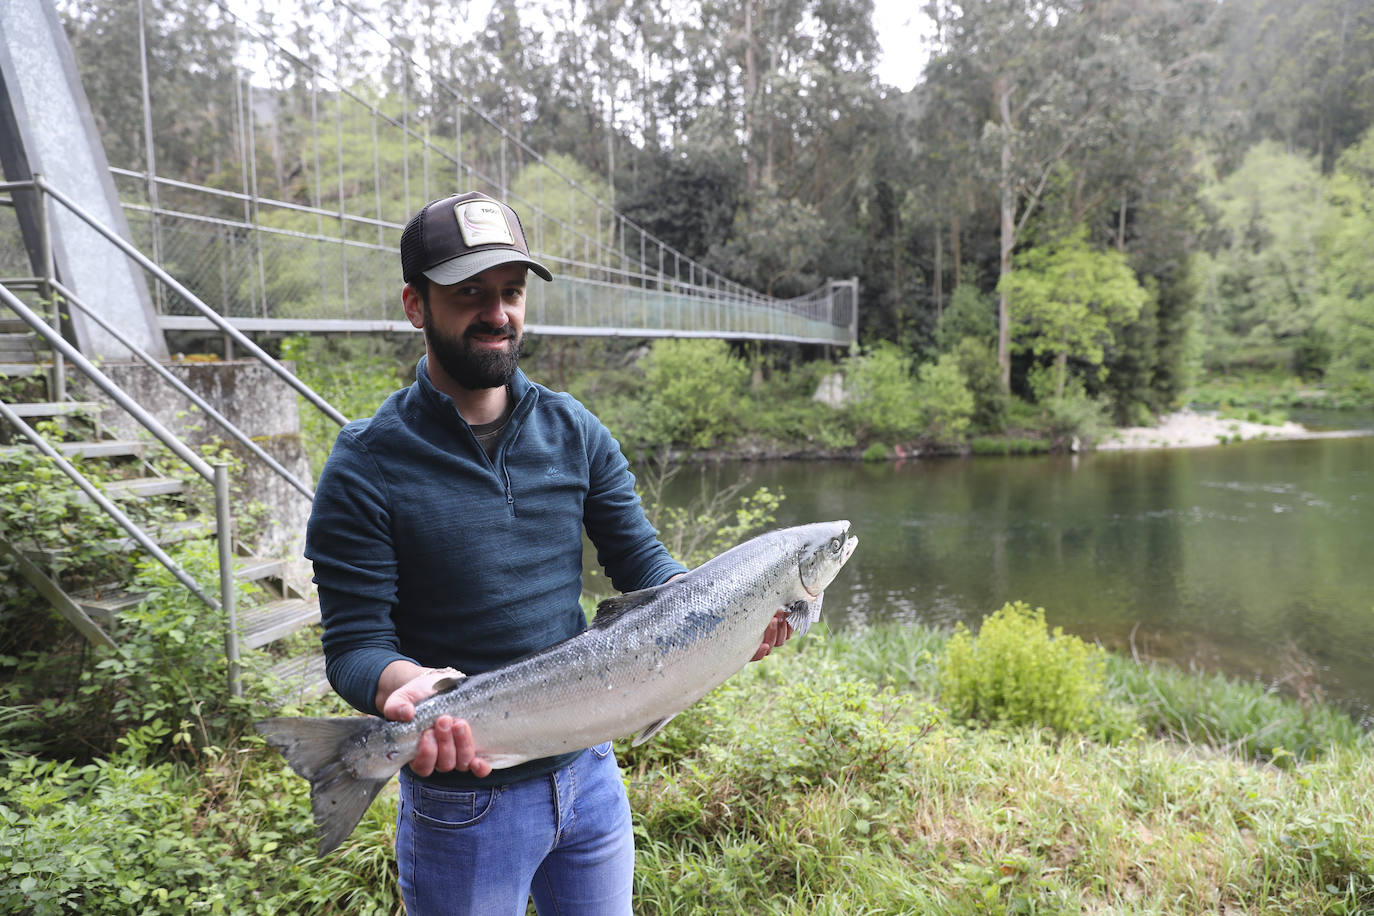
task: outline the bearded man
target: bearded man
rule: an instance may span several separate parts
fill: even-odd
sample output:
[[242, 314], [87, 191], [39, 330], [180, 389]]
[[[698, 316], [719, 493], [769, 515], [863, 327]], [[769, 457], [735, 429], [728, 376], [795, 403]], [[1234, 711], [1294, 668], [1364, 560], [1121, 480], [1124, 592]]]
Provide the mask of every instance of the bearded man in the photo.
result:
[[[614, 587], [624, 592], [658, 585], [686, 570], [665, 549], [643, 513], [626, 460], [606, 427], [573, 397], [531, 382], [518, 367], [528, 272], [552, 282], [552, 272], [531, 257], [520, 221], [511, 207], [478, 193], [465, 193], [428, 203], [409, 221], [401, 237], [402, 303], [409, 322], [424, 333], [426, 347], [413, 384], [391, 395], [372, 417], [343, 427], [320, 476], [305, 543], [319, 592], [328, 678], [341, 697], [363, 712], [405, 722], [445, 675], [488, 671], [575, 635], [587, 626], [580, 605], [584, 529]], [[396, 847], [400, 885], [409, 916], [436, 914], [524, 914], [531, 895], [540, 914], [629, 914], [634, 860], [633, 835], [623, 781], [609, 744], [495, 771], [482, 757], [466, 722], [442, 717], [423, 735], [417, 757], [402, 770]], [[780, 614], [763, 635], [757, 659], [791, 635]]]

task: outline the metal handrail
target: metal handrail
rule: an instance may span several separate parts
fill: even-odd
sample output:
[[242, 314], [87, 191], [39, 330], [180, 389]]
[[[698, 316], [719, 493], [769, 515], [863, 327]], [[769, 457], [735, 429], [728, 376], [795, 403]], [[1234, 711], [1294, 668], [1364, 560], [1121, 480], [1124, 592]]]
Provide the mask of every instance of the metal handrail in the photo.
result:
[[308, 500], [313, 500], [314, 491], [299, 479], [198, 394], [164, 367], [159, 362], [87, 305], [60, 281], [54, 281], [53, 286], [63, 297], [63, 302], [75, 306], [123, 345], [177, 391], [186, 397], [236, 441], [247, 449], [285, 480]]
[[161, 563], [172, 575], [211, 608], [219, 610], [220, 602], [203, 591], [197, 582], [158, 545], [143, 529], [65, 458], [39, 433], [26, 422], [4, 401], [0, 399], [0, 415], [30, 440], [38, 450], [52, 461], [101, 509], [112, 518], [145, 550]]
[[54, 349], [75, 365], [103, 391], [205, 480], [213, 482], [215, 474], [212, 467], [125, 392], [79, 351], [54, 330], [37, 314], [6, 288], [0, 285], [0, 301], [9, 307]]
[[341, 426], [348, 422], [347, 418], [276, 360], [264, 351], [182, 284], [129, 243], [99, 222], [79, 205], [40, 176], [35, 175], [30, 184], [60, 203], [164, 284], [182, 297], [238, 345], [251, 354], [327, 416]]
[[[219, 602], [209, 595], [131, 519], [102, 494], [36, 432], [7, 407], [0, 413], [51, 459], [144, 549], [207, 605], [225, 613], [225, 646], [230, 691], [235, 697], [242, 694], [233, 572], [233, 531], [228, 470], [223, 462], [211, 466], [132, 398], [7, 288], [0, 284], [0, 300], [52, 347], [55, 368], [70, 361], [106, 394], [214, 488], [220, 591]], [[0, 191], [18, 187], [32, 188], [37, 192], [44, 239], [43, 276], [37, 279], [48, 294], [61, 294], [211, 417], [234, 438], [310, 500], [314, 492], [258, 446], [227, 419], [91, 309], [54, 277], [47, 236], [48, 213], [44, 195], [50, 195], [147, 271], [183, 297], [226, 334], [340, 426], [348, 421], [342, 414], [151, 260], [87, 213], [84, 209], [36, 174], [28, 182], [0, 182]]]

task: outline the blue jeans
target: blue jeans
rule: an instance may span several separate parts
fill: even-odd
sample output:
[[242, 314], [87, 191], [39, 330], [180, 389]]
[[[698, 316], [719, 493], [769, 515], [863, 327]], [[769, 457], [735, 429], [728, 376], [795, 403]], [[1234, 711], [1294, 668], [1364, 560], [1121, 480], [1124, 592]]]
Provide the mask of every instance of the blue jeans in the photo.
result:
[[589, 749], [555, 773], [509, 785], [471, 790], [430, 786], [401, 772], [397, 846], [399, 880], [408, 916], [472, 914], [476, 916], [524, 916], [531, 894], [541, 916], [583, 914], [590, 916], [629, 916], [635, 849], [629, 807], [619, 770], [609, 743]]

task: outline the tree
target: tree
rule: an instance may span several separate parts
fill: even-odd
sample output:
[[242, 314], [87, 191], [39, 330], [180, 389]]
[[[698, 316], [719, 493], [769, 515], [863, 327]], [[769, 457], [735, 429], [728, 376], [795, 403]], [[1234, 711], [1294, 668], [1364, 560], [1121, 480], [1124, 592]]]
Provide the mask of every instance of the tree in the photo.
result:
[[[1170, 4], [1155, 18], [1139, 15], [1136, 4], [1124, 2], [1027, 2], [1023, 0], [971, 0], [963, 3], [932, 3], [941, 24], [942, 48], [927, 67], [928, 82], [939, 82], [945, 91], [932, 99], [942, 108], [956, 107], [983, 125], [982, 140], [977, 149], [983, 172], [997, 185], [998, 241], [998, 276], [1003, 279], [1014, 269], [1014, 254], [1048, 194], [1055, 193], [1064, 204], [1052, 231], [1066, 231], [1079, 223], [1092, 223], [1097, 211], [1108, 207], [1118, 215], [1117, 235], [1124, 249], [1129, 188], [1120, 170], [1102, 167], [1132, 147], [1133, 140], [1160, 132], [1173, 137], [1183, 128], [1178, 119], [1162, 118], [1199, 61], [1197, 39], [1211, 15], [1208, 4], [1184, 0]], [[999, 302], [998, 354], [1005, 388], [1010, 384], [1011, 307], [1004, 296]], [[1165, 22], [1178, 23], [1170, 33], [1160, 25]]]
[[1342, 151], [1355, 143], [1374, 120], [1374, 7], [1365, 0], [1230, 0], [1223, 6], [1229, 24], [1221, 91], [1237, 124], [1225, 137], [1233, 148], [1242, 150], [1256, 142], [1267, 139], [1281, 142], [1286, 149], [1315, 156], [1324, 174], [1330, 173]]
[[1087, 243], [1085, 231], [1081, 228], [1059, 242], [1029, 249], [1017, 258], [1017, 270], [1004, 276], [998, 291], [1009, 301], [1017, 345], [1039, 357], [1053, 356], [1055, 361], [1055, 397], [1064, 396], [1070, 357], [1100, 370], [1119, 329], [1137, 319], [1148, 298], [1121, 252], [1093, 250]]
[[1286, 152], [1276, 142], [1266, 141], [1251, 149], [1240, 168], [1220, 182], [1205, 189], [1203, 197], [1212, 214], [1215, 253], [1200, 258], [1206, 306], [1203, 325], [1213, 357], [1224, 364], [1235, 359], [1273, 359], [1277, 348], [1290, 348], [1317, 325], [1323, 239], [1330, 228], [1332, 213], [1326, 197], [1326, 185], [1314, 158]]
[[1374, 396], [1374, 128], [1370, 128], [1359, 144], [1348, 149], [1338, 161], [1331, 185], [1331, 201], [1336, 213], [1326, 258], [1321, 271], [1321, 326], [1330, 338], [1333, 357], [1326, 377], [1333, 386], [1366, 398]]
[[817, 254], [824, 250], [824, 222], [817, 207], [810, 202], [783, 197], [775, 186], [769, 185], [760, 189], [746, 201], [736, 215], [734, 231], [730, 239], [713, 247], [708, 259], [724, 273], [769, 295], [792, 296], [801, 294], [817, 286], [823, 278], [813, 270]]

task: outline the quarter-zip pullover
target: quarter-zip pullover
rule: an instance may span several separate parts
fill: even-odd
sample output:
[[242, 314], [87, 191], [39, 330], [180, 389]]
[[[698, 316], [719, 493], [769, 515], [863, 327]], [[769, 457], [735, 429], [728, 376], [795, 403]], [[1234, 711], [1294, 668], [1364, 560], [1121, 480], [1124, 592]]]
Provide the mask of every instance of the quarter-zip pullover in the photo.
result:
[[[643, 514], [628, 465], [611, 433], [576, 399], [533, 383], [518, 369], [510, 385], [515, 405], [492, 458], [488, 456], [450, 398], [433, 386], [422, 357], [412, 385], [391, 395], [371, 419], [351, 422], [342, 429], [321, 474], [307, 531], [305, 555], [313, 562], [321, 606], [327, 674], [336, 691], [360, 711], [376, 714], [375, 695], [381, 670], [399, 658], [434, 667], [451, 666], [470, 675], [490, 670], [577, 634], [587, 626], [578, 601], [582, 587], [582, 535], [584, 528], [615, 589], [629, 591], [662, 583], [685, 568], [668, 554]], [[466, 773], [435, 774], [429, 780], [455, 786], [506, 783], [553, 771], [569, 757], [532, 761], [479, 780]]]

